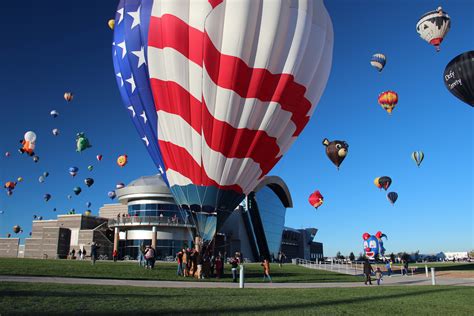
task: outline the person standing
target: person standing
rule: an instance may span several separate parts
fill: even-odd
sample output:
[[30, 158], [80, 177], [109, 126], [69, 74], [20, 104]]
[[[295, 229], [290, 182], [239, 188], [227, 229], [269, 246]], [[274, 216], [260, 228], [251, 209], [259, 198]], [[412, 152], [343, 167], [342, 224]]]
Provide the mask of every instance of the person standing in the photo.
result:
[[189, 267], [190, 263], [189, 256], [189, 248], [185, 249], [183, 247], [183, 260], [182, 258], [183, 263], [184, 273], [184, 277], [190, 276], [189, 275]]
[[267, 277], [269, 281], [271, 284], [272, 282], [272, 280], [270, 274], [270, 263], [268, 259], [266, 258], [265, 258], [262, 263], [264, 275], [263, 280], [264, 282]]
[[179, 276], [183, 275], [183, 251], [179, 251], [177, 254], [177, 276]]
[[220, 256], [218, 255], [215, 260], [215, 266], [216, 274], [216, 278], [220, 279], [222, 277], [223, 267], [223, 263]]
[[113, 259], [113, 261], [116, 262], [118, 258], [118, 251], [117, 250], [113, 250], [113, 255], [112, 253]]
[[408, 275], [408, 273], [409, 269], [408, 271], [409, 265], [408, 261], [407, 259], [404, 263], [404, 272], [407, 277]]
[[371, 274], [373, 271], [373, 269], [371, 265], [367, 259], [364, 262], [363, 266], [363, 270], [365, 277], [365, 284], [366, 286], [368, 281], [370, 285], [372, 285], [371, 280]]
[[390, 278], [391, 277], [392, 271], [392, 261], [390, 260], [389, 262], [388, 260], [385, 266], [387, 270], [387, 274]]
[[92, 265], [95, 265], [95, 263], [97, 256], [97, 249], [99, 248], [94, 241], [93, 243], [92, 241], [91, 248], [91, 261]]
[[281, 251], [278, 253], [278, 257], [279, 267], [281, 268], [283, 264], [283, 263], [286, 258], [285, 254]]
[[153, 269], [154, 265], [155, 253], [154, 249], [148, 245], [147, 244], [144, 254], [144, 256], [146, 260], [146, 268], [149, 269]]
[[141, 243], [139, 249], [138, 258], [138, 262], [140, 267], [146, 265], [146, 262], [144, 257], [145, 247], [143, 243]]
[[75, 250], [74, 247], [70, 253], [71, 257], [71, 259], [75, 259]]
[[237, 283], [237, 270], [239, 263], [239, 259], [237, 253], [233, 257], [230, 262], [231, 266], [232, 276], [234, 284], [236, 281]]
[[83, 248], [82, 253], [82, 260], [85, 260], [86, 256], [86, 250], [87, 249]]
[[375, 272], [375, 276], [377, 281], [377, 285], [380, 285], [381, 280], [382, 282], [382, 277], [383, 275], [381, 270], [378, 266]]
[[78, 251], [78, 260], [82, 260], [82, 252], [80, 248]]

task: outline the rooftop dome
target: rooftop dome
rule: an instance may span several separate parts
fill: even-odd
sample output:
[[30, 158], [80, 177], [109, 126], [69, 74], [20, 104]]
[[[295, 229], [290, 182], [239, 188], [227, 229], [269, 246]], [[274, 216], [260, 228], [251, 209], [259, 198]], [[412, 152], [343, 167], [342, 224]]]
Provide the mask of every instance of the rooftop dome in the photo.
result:
[[127, 187], [146, 186], [161, 186], [167, 188], [169, 192], [169, 190], [166, 184], [161, 175], [162, 174], [156, 174], [158, 175], [147, 176], [143, 176], [133, 181], [129, 184], [128, 183]]
[[170, 203], [174, 203], [174, 200], [170, 191], [170, 190], [164, 181], [161, 175], [157, 173], [157, 175], [148, 176], [144, 176], [137, 179], [133, 181], [125, 187], [121, 189], [117, 189], [116, 192], [118, 200], [123, 204], [127, 204], [132, 201], [140, 200], [153, 199], [158, 199], [163, 201], [167, 201]]

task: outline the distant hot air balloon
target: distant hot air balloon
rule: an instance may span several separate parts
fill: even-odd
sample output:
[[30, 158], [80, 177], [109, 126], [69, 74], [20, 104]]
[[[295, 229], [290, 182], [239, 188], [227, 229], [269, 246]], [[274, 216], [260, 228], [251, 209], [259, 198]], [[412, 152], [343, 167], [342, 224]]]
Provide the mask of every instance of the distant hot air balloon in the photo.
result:
[[50, 113], [50, 115], [54, 118], [58, 117], [59, 116], [59, 112], [55, 110], [52, 110]]
[[392, 91], [385, 91], [380, 94], [378, 98], [378, 102], [382, 107], [385, 110], [390, 114], [391, 114], [393, 110], [396, 106], [398, 102], [398, 95], [396, 92]]
[[49, 175], [49, 172], [45, 171], [44, 173], [43, 171], [43, 176], [46, 177], [50, 176]]
[[6, 151], [8, 152], [5, 152], [5, 157], [10, 157], [10, 152]]
[[37, 163], [39, 160], [39, 156], [35, 156], [37, 155], [33, 156], [33, 158], [32, 158], [35, 163]]
[[67, 195], [68, 200], [69, 199], [72, 199], [72, 195]]
[[421, 151], [414, 151], [411, 156], [413, 160], [414, 160], [418, 167], [420, 166], [424, 158], [424, 153]]
[[79, 169], [76, 167], [71, 167], [67, 170], [69, 170], [69, 174], [74, 177], [77, 175]]
[[44, 199], [47, 203], [51, 198], [51, 194], [45, 194], [44, 197]]
[[375, 68], [380, 72], [382, 71], [386, 63], [386, 58], [384, 54], [376, 53], [378, 54], [374, 54], [371, 58], [371, 65]]
[[317, 190], [310, 195], [308, 200], [311, 205], [316, 208], [316, 209], [323, 204], [324, 199], [319, 190]]
[[91, 202], [87, 202], [86, 205], [87, 208], [90, 208], [92, 204]]
[[92, 146], [89, 141], [89, 140], [83, 132], [81, 132], [76, 134], [76, 150], [77, 152], [81, 152], [87, 149], [88, 148], [92, 147]]
[[4, 213], [3, 209], [1, 212], [0, 210], [0, 214], [4, 214]]
[[96, 156], [97, 161], [101, 161], [103, 157], [100, 153], [99, 155]]
[[457, 56], [449, 62], [444, 71], [444, 80], [446, 88], [455, 96], [472, 107], [474, 107], [474, 51], [467, 51]]
[[55, 208], [53, 208], [53, 212], [56, 212], [58, 210]]
[[331, 141], [330, 141], [326, 138], [323, 140], [323, 144], [326, 148], [326, 154], [328, 157], [339, 170], [340, 163], [341, 164], [347, 155], [349, 145], [344, 141], [337, 140]]
[[79, 187], [75, 187], [74, 186], [73, 191], [75, 194], [75, 195], [79, 195], [82, 191], [83, 190]]
[[90, 165], [86, 168], [90, 171], [94, 171], [93, 170], [94, 167], [91, 165]]
[[17, 180], [17, 182], [22, 182], [23, 180], [23, 178], [22, 177], [18, 177]]
[[34, 131], [29, 131], [24, 134], [24, 139], [20, 141], [20, 142], [22, 146], [19, 150], [20, 153], [26, 153], [30, 156], [34, 156], [34, 152], [36, 145], [36, 141], [37, 137]]
[[4, 188], [8, 190], [12, 190], [15, 189], [17, 183], [12, 181], [7, 181], [6, 183], [5, 181]]
[[421, 38], [427, 42], [435, 47], [437, 52], [441, 51], [440, 50], [440, 45], [446, 35], [450, 31], [451, 22], [450, 18], [447, 13], [443, 11], [442, 7], [438, 7], [437, 10], [428, 12], [423, 15], [419, 20], [416, 25], [416, 29]]
[[86, 210], [84, 213], [85, 216], [89, 216], [93, 213], [89, 210]]
[[395, 192], [389, 192], [387, 195], [388, 200], [393, 204], [397, 201], [398, 197], [398, 194]]
[[125, 187], [125, 184], [123, 183], [117, 183], [116, 185], [116, 189], [121, 189]]
[[116, 196], [116, 195], [115, 191], [110, 191], [108, 192], [108, 196], [110, 199], [114, 199]]
[[6, 193], [9, 197], [10, 196], [13, 194], [13, 190], [7, 190]]
[[70, 92], [65, 92], [64, 95], [64, 99], [68, 102], [72, 101], [73, 99], [73, 94]]
[[38, 179], [38, 180], [40, 183], [44, 183], [45, 182], [45, 178], [42, 174]]
[[16, 235], [17, 234], [20, 232], [21, 228], [19, 225], [15, 225], [14, 227], [13, 225], [13, 231]]
[[11, 236], [11, 234], [9, 232], [7, 235], [7, 238], [10, 238]]
[[75, 209], [73, 208], [67, 213], [70, 215], [76, 214], [75, 213]]
[[[217, 1], [138, 1], [141, 19], [138, 25], [120, 14], [128, 2], [121, 0], [115, 19], [113, 61], [121, 96], [146, 148], [164, 179], [169, 185], [177, 204], [191, 211], [197, 226], [196, 235], [208, 242], [214, 237], [218, 223], [223, 223], [245, 196], [254, 190], [258, 182], [275, 166], [307, 124], [325, 88], [332, 64], [333, 38], [332, 22], [322, 0], [276, 1], [235, 0]], [[149, 32], [149, 28], [155, 31], [154, 18], [150, 19], [152, 9], [159, 14], [159, 32]], [[131, 44], [138, 49], [134, 57], [130, 50]], [[129, 71], [125, 79], [123, 69]], [[128, 78], [133, 75], [133, 84]]]
[[115, 20], [113, 19], [109, 19], [108, 21], [108, 25], [111, 30], [114, 30], [115, 24]]
[[59, 133], [59, 129], [55, 128], [52, 130], [52, 133], [54, 136], [58, 136], [60, 132]]
[[126, 155], [122, 155], [117, 158], [117, 165], [121, 167], [124, 167], [128, 162], [128, 156]]
[[94, 179], [90, 178], [86, 178], [84, 181], [85, 184], [89, 187], [91, 187], [94, 183]]
[[379, 188], [384, 188], [382, 189], [387, 190], [390, 186], [392, 182], [392, 180], [390, 177], [386, 176], [381, 176], [383, 177], [379, 177], [374, 180], [374, 184]]

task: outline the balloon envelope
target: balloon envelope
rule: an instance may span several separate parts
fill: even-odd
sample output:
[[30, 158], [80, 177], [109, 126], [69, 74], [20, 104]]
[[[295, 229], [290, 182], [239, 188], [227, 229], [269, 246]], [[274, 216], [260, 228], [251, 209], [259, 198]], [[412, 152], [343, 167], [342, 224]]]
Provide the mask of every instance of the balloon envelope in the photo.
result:
[[392, 91], [386, 91], [384, 92], [383, 92], [379, 95], [378, 100], [379, 103], [382, 107], [385, 111], [386, 110], [390, 115], [398, 102], [398, 95], [396, 92]]
[[110, 191], [108, 192], [108, 196], [110, 199], [114, 199], [116, 196], [116, 195], [115, 191]]
[[75, 195], [79, 195], [82, 191], [83, 190], [79, 187], [75, 187], [74, 186], [73, 191], [75, 194]]
[[[208, 220], [204, 215], [219, 216], [221, 223], [272, 168], [287, 151], [306, 125], [325, 88], [332, 62], [333, 36], [332, 22], [322, 0], [300, 0], [296, 9], [293, 1], [228, 0], [224, 1], [138, 1], [133, 6], [123, 0], [119, 3], [114, 35], [113, 61], [118, 85], [125, 105], [143, 141], [162, 175], [166, 170], [165, 181], [169, 181], [170, 188], [177, 203], [194, 214], [200, 235], [214, 236], [206, 232]], [[140, 5], [140, 25], [127, 18], [127, 11], [135, 12]], [[134, 57], [130, 52], [130, 47], [136, 47], [137, 51]], [[147, 53], [147, 59], [141, 57], [141, 47]], [[129, 32], [134, 27], [141, 31]], [[133, 77], [133, 84], [126, 80]]]
[[380, 72], [382, 71], [386, 63], [386, 58], [384, 54], [376, 53], [378, 54], [374, 54], [371, 58], [371, 65], [375, 68]]
[[472, 107], [474, 107], [474, 51], [468, 51], [457, 56], [449, 62], [444, 71], [444, 82], [447, 89], [456, 97]]
[[94, 183], [94, 179], [90, 178], [86, 178], [84, 181], [85, 184], [89, 187], [93, 185]]
[[50, 115], [54, 118], [56, 118], [59, 114], [59, 112], [55, 110], [52, 110], [50, 113]]
[[20, 232], [21, 228], [19, 225], [15, 225], [14, 227], [13, 225], [13, 232], [17, 234], [18, 233]]
[[65, 92], [64, 95], [64, 99], [68, 102], [72, 101], [73, 99], [73, 94], [70, 92]]
[[97, 155], [96, 158], [98, 161], [101, 161], [103, 157], [102, 155]]
[[324, 199], [319, 190], [317, 190], [310, 195], [308, 200], [311, 205], [316, 208], [316, 209], [323, 204]]
[[36, 137], [36, 135], [33, 131], [29, 131], [25, 133], [24, 138], [27, 141], [31, 143], [35, 143], [37, 135]]
[[44, 200], [47, 202], [51, 199], [51, 195], [49, 194], [45, 194], [44, 196]]
[[414, 151], [411, 156], [413, 160], [414, 160], [418, 167], [420, 166], [424, 158], [424, 153], [421, 151]]
[[397, 201], [398, 197], [398, 194], [395, 192], [389, 192], [387, 195], [388, 200], [393, 204]]
[[443, 11], [441, 7], [438, 7], [436, 10], [425, 13], [418, 21], [416, 25], [416, 29], [421, 38], [427, 42], [435, 47], [436, 51], [440, 51], [440, 45], [446, 35], [450, 31], [451, 22], [450, 18], [447, 13]]

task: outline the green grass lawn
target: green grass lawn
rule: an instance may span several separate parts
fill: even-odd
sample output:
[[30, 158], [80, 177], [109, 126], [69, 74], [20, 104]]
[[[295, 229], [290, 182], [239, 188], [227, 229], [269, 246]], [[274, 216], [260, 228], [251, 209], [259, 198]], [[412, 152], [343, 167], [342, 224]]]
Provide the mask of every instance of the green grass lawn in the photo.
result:
[[[177, 265], [173, 263], [165, 263], [157, 262], [154, 270], [147, 270], [133, 262], [121, 262], [99, 261], [93, 266], [90, 261], [62, 260], [18, 259], [0, 258], [0, 275], [56, 276], [65, 277], [94, 278], [119, 279], [188, 281], [196, 279], [176, 276], [176, 271]], [[314, 270], [288, 264], [286, 264], [281, 268], [276, 264], [271, 264], [271, 273], [273, 282], [287, 283], [290, 282], [357, 282], [363, 279], [358, 276], [352, 276], [326, 271]], [[245, 270], [246, 282], [262, 282], [263, 275], [261, 264], [245, 264]], [[195, 280], [199, 282], [210, 281], [216, 281], [231, 282], [231, 276], [230, 265], [225, 265], [224, 278], [218, 279], [213, 278], [204, 280]]]
[[201, 314], [211, 315], [222, 314], [244, 314], [287, 315], [292, 313], [296, 315], [324, 315], [347, 314], [373, 315], [377, 314], [414, 315], [472, 315], [474, 310], [474, 287], [445, 287], [441, 286], [429, 287], [382, 287], [301, 289], [171, 289], [107, 286], [48, 284], [0, 283], [0, 314], [21, 313], [66, 314], [89, 313], [141, 315], [145, 313], [190, 315]]

